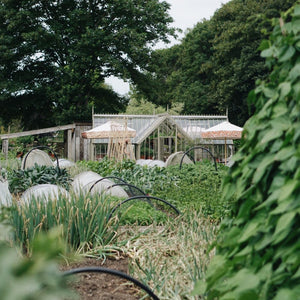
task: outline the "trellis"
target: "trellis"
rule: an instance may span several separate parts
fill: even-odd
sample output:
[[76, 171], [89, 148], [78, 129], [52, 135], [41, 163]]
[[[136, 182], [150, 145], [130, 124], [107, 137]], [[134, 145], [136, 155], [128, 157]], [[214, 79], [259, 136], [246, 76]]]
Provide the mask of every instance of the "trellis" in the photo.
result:
[[121, 161], [124, 159], [135, 159], [133, 148], [129, 132], [128, 133], [127, 121], [125, 121], [124, 127], [124, 131], [120, 132], [117, 127], [112, 125], [112, 132], [110, 138], [109, 136], [109, 141], [107, 150], [107, 154], [108, 158], [113, 158], [117, 161]]

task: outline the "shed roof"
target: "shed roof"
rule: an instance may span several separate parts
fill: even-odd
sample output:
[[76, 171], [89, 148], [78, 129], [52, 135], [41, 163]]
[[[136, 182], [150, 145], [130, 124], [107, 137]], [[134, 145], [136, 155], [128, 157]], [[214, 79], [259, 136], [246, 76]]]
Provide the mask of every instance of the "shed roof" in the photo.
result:
[[[176, 125], [179, 132], [189, 140], [195, 140], [200, 138], [199, 131], [194, 129], [197, 127], [203, 129], [207, 129], [228, 120], [228, 117], [223, 115], [202, 115], [171, 115], [167, 114], [149, 115], [136, 115], [114, 114], [93, 114], [93, 128], [101, 125], [109, 121], [113, 120], [119, 122], [127, 122], [127, 126], [128, 126], [136, 130], [136, 136], [132, 140], [132, 144], [140, 144], [156, 129], [164, 122], [167, 120], [172, 123]], [[95, 143], [108, 143], [103, 139], [96, 139], [92, 141]], [[222, 141], [213, 141], [214, 144], [222, 143]], [[203, 143], [208, 143], [208, 140], [203, 140]], [[189, 128], [193, 128], [192, 132]]]

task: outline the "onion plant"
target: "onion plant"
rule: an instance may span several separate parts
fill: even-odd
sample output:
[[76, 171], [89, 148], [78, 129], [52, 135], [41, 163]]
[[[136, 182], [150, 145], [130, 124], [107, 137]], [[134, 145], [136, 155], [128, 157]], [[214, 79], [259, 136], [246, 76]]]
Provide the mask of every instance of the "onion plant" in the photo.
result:
[[17, 205], [13, 206], [11, 215], [15, 241], [23, 246], [28, 253], [31, 248], [31, 243], [36, 234], [42, 231], [47, 231], [52, 228], [62, 224], [63, 230], [62, 236], [73, 249], [83, 252], [100, 245], [105, 245], [111, 242], [114, 236], [114, 233], [119, 224], [113, 219], [108, 223], [108, 216], [110, 212], [110, 202], [108, 198], [103, 196], [92, 196], [84, 197], [83, 195], [67, 198], [61, 194], [56, 200], [48, 201], [33, 198], [29, 204]]
[[124, 240], [123, 247], [124, 251], [128, 254], [131, 259], [130, 271], [132, 275], [151, 287], [157, 296], [161, 299], [198, 299], [190, 295], [196, 281], [204, 277], [207, 267], [214, 252], [212, 245], [215, 240], [218, 227], [215, 222], [199, 213], [189, 211], [180, 218], [175, 219], [171, 219], [162, 226], [152, 225], [140, 228], [139, 233], [135, 227], [127, 227], [120, 232], [119, 238], [119, 242], [122, 243], [120, 239]]

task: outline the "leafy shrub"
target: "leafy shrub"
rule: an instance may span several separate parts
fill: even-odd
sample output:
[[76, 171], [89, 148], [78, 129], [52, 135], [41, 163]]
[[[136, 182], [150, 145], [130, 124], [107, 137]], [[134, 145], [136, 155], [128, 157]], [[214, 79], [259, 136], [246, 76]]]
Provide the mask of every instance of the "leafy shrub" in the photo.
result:
[[158, 186], [162, 188], [172, 181], [175, 177], [168, 177], [165, 169], [157, 167], [150, 167], [138, 165], [134, 161], [130, 160], [123, 160], [122, 162], [118, 162], [104, 158], [104, 159], [98, 162], [96, 161], [83, 161], [78, 163], [79, 166], [85, 165], [91, 171], [95, 172], [104, 177], [109, 176], [115, 176], [121, 178], [127, 182], [141, 188], [144, 192], [148, 193], [152, 193], [154, 189]]
[[174, 211], [168, 207], [164, 207], [164, 210], [154, 209], [158, 206], [152, 199], [151, 203], [153, 203], [155, 207], [153, 207], [148, 203], [144, 200], [137, 200], [130, 203], [124, 205], [119, 208], [116, 212], [118, 214], [118, 218], [120, 222], [120, 225], [131, 224], [141, 225], [144, 226], [149, 225], [154, 223], [158, 224], [162, 224], [166, 222], [170, 213]]
[[172, 178], [171, 182], [167, 184], [166, 183], [162, 189], [155, 189], [154, 191], [155, 195], [172, 202], [172, 203], [182, 210], [186, 209], [191, 210], [201, 211], [203, 215], [212, 217], [218, 220], [230, 214], [232, 199], [228, 200], [223, 200], [222, 195], [221, 184], [224, 177], [227, 172], [228, 168], [221, 165], [218, 166], [218, 171], [216, 171], [213, 164], [207, 161], [208, 162], [201, 162], [194, 164], [187, 164], [183, 165], [181, 170], [179, 170], [179, 166], [172, 166], [167, 168], [166, 178]]
[[[105, 159], [99, 162], [81, 162], [80, 165], [85, 165], [91, 170], [103, 176], [115, 176], [121, 178], [127, 182], [138, 187], [146, 193], [166, 200], [177, 207], [180, 210], [191, 209], [201, 210], [204, 215], [209, 215], [216, 219], [221, 219], [226, 215], [230, 214], [232, 200], [224, 200], [221, 196], [221, 183], [224, 176], [227, 172], [227, 168], [220, 164], [217, 172], [210, 161], [200, 162], [196, 164], [183, 164], [181, 171], [178, 165], [165, 168], [142, 166], [136, 164], [132, 161], [125, 161], [121, 163], [117, 163]], [[135, 222], [138, 214], [145, 216], [149, 213], [149, 223], [151, 223], [154, 217], [160, 220], [164, 219], [155, 214], [150, 214], [147, 206], [142, 210], [139, 211], [138, 206], [132, 208], [126, 216], [126, 222]], [[146, 222], [146, 218], [143, 218], [143, 222]]]
[[173, 175], [169, 177], [165, 168], [153, 167], [143, 166], [139, 165], [135, 165], [129, 169], [122, 169], [118, 170], [118, 169], [113, 170], [111, 174], [115, 176], [119, 177], [123, 179], [127, 182], [136, 186], [142, 189], [145, 193], [149, 193], [154, 194], [156, 190], [162, 189], [176, 179]]
[[113, 171], [120, 171], [126, 169], [131, 169], [135, 166], [135, 162], [131, 160], [125, 159], [120, 162], [118, 162], [113, 159], [108, 159], [106, 157], [99, 161], [81, 161], [76, 163], [79, 167], [83, 166], [87, 167], [91, 171], [95, 172], [104, 177], [109, 176], [111, 175]]
[[35, 164], [35, 166], [31, 168], [28, 168], [24, 170], [13, 170], [7, 174], [7, 177], [9, 184], [10, 191], [13, 193], [20, 193], [24, 191], [30, 187], [39, 184], [54, 184], [59, 185], [63, 187], [68, 190], [71, 179], [69, 174], [67, 170], [63, 168], [59, 169], [57, 167], [47, 166], [42, 166]]
[[254, 103], [256, 107], [256, 113], [246, 124], [244, 130], [245, 140], [240, 150], [234, 158], [235, 163], [225, 181], [224, 190], [225, 199], [230, 199], [234, 193], [237, 199], [235, 205], [235, 212], [236, 218], [223, 223], [222, 238], [217, 249], [218, 254], [213, 260], [208, 270], [206, 283], [198, 284], [194, 293], [198, 293], [206, 289], [208, 299], [299, 299], [300, 291], [299, 281], [300, 277], [299, 260], [300, 245], [299, 241], [300, 205], [300, 86], [299, 78], [300, 74], [300, 5], [296, 5], [293, 9], [287, 12], [280, 21], [276, 20], [276, 24], [269, 41], [262, 44], [262, 56], [267, 58], [267, 65], [274, 67], [268, 81], [258, 83], [256, 89], [250, 93], [249, 98], [250, 104]]

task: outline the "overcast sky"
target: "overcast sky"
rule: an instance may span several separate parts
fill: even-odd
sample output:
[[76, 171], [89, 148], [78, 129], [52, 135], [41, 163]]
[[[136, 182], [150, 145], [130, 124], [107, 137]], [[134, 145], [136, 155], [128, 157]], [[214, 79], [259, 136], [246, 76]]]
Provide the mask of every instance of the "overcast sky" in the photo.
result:
[[[172, 5], [169, 12], [174, 20], [173, 26], [182, 29], [183, 33], [180, 37], [184, 37], [184, 32], [189, 28], [193, 28], [197, 23], [203, 19], [209, 19], [220, 6], [230, 1], [231, 0], [165, 0]], [[122, 95], [128, 93], [129, 89], [129, 85], [118, 79], [114, 77], [111, 77], [105, 80], [105, 82], [111, 85], [115, 91]], [[159, 49], [163, 47], [163, 45], [159, 45]], [[174, 42], [172, 44], [168, 44], [167, 47], [170, 47]]]

